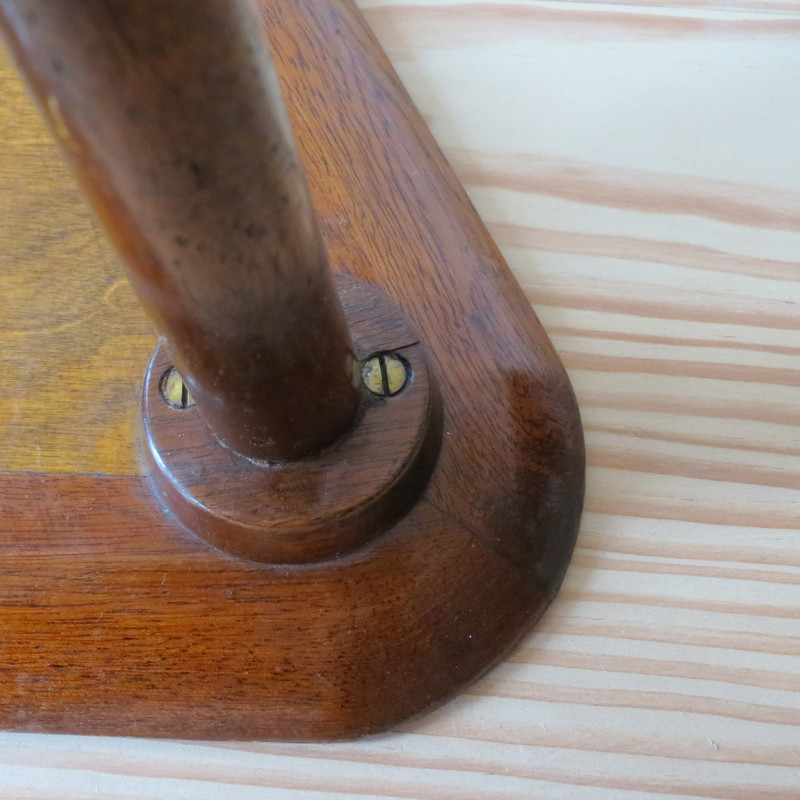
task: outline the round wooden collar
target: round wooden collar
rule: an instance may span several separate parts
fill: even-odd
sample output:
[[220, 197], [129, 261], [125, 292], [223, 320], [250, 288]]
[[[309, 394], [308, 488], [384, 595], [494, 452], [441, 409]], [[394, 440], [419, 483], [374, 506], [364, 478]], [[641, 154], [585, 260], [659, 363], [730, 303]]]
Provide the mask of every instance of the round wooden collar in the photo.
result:
[[[145, 377], [142, 411], [149, 471], [159, 497], [187, 528], [222, 550], [246, 558], [267, 563], [290, 564], [316, 561], [341, 555], [384, 531], [406, 513], [426, 484], [435, 463], [441, 437], [441, 409], [422, 345], [405, 318], [380, 290], [339, 272], [334, 278], [354, 343], [357, 368], [353, 370], [362, 396], [359, 412], [351, 429], [323, 451], [298, 460], [268, 464], [247, 459], [220, 442], [184, 393], [183, 402], [170, 402], [164, 395], [165, 378], [172, 374], [173, 363], [165, 341], [159, 342]], [[371, 359], [382, 360], [389, 353], [407, 373], [394, 392], [377, 384], [371, 392], [361, 379]]]

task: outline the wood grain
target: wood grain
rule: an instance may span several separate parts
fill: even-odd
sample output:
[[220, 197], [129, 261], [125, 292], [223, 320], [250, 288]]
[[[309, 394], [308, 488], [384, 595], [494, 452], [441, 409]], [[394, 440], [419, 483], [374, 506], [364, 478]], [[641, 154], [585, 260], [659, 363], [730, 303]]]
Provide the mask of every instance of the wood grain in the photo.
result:
[[[577, 405], [565, 371], [522, 292], [352, 1], [334, 0], [317, 4], [262, 2], [257, 6], [271, 41], [331, 263], [363, 281], [340, 285], [353, 333], [364, 353], [406, 347], [415, 378], [402, 396], [364, 407], [361, 422], [331, 448], [294, 463], [268, 467], [228, 455], [192, 408], [179, 412], [163, 404], [158, 388], [170, 362], [159, 350], [142, 409], [156, 487], [182, 522], [197, 524], [201, 537], [234, 553], [270, 563], [257, 564], [214, 551], [163, 512], [141, 476], [113, 480], [104, 476], [6, 475], [5, 519], [0, 520], [4, 593], [0, 598], [0, 658], [7, 680], [0, 687], [0, 727], [11, 730], [225, 739], [342, 740], [379, 732], [441, 703], [491, 668], [529, 631], [560, 587], [577, 535], [584, 490], [584, 447]], [[51, 52], [61, 53], [58, 39], [28, 0], [12, 7], [29, 24], [13, 27], [16, 50], [52, 34]], [[146, 30], [141, 6], [102, 0], [83, 9], [113, 28], [104, 11], [127, 9], [136, 19], [131, 36]], [[65, 102], [60, 123], [76, 126], [86, 100], [55, 76], [53, 91], [78, 103], [74, 114]], [[126, 229], [123, 239], [164, 244], [153, 232], [160, 224], [144, 207], [142, 229]], [[149, 179], [132, 194], [140, 206], [151, 190], [171, 208], [171, 186], [154, 189]], [[81, 76], [92, 86], [82, 55], [60, 54], [65, 75], [82, 63]], [[135, 184], [148, 169], [117, 166], [110, 173]], [[208, 215], [225, 218], [230, 209], [218, 197]], [[111, 145], [100, 136], [86, 169]], [[91, 125], [69, 139], [88, 149]], [[214, 0], [196, 18], [212, 31], [204, 12], [226, 8]], [[403, 314], [385, 311], [376, 284]], [[37, 485], [40, 503], [27, 507], [30, 485]], [[165, 29], [178, 36], [181, 26], [168, 14]], [[86, 493], [96, 491], [105, 499], [85, 506]], [[106, 38], [86, 50], [106, 55]], [[208, 305], [209, 275], [198, 290]], [[189, 25], [188, 40], [196, 42], [199, 28]], [[429, 353], [430, 382], [420, 355]], [[148, 270], [160, 271], [144, 249]], [[46, 59], [31, 68], [50, 70]]]
[[[210, 745], [44, 736], [0, 736], [0, 785], [11, 798], [259, 798], [275, 797], [554, 798], [558, 800], [701, 798], [795, 800], [799, 793], [800, 574], [800, 390], [786, 379], [800, 367], [797, 265], [800, 173], [796, 151], [797, 3], [747, 0], [725, 2], [481, 3], [367, 1], [362, 7], [567, 362], [587, 424], [589, 509], [563, 592], [513, 661], [436, 714], [389, 736], [352, 745]], [[43, 404], [21, 403], [1, 456], [23, 466], [49, 453], [54, 463], [127, 467], [125, 448], [98, 447], [104, 427], [80, 437], [50, 422], [37, 452], [37, 421], [49, 419]], [[4, 211], [0, 226], [4, 258], [13, 232], [42, 226], [24, 207], [20, 145], [45, 139], [33, 112], [19, 105], [27, 125], [0, 149]], [[138, 319], [121, 286], [113, 294], [116, 310], [97, 303], [119, 339], [107, 376], [132, 397], [152, 341], [139, 344], [115, 315]], [[67, 418], [76, 419], [81, 359], [69, 348], [80, 336], [72, 328], [58, 358], [77, 366], [35, 378]], [[62, 291], [43, 278], [36, 287], [56, 326]], [[61, 170], [43, 145], [28, 160], [29, 175]], [[36, 351], [5, 333], [4, 354]], [[101, 416], [110, 430], [124, 416], [106, 403]], [[0, 79], [22, 92], [7, 69]], [[714, 365], [717, 377], [703, 378], [704, 365]], [[525, 13], [537, 24], [518, 25]]]

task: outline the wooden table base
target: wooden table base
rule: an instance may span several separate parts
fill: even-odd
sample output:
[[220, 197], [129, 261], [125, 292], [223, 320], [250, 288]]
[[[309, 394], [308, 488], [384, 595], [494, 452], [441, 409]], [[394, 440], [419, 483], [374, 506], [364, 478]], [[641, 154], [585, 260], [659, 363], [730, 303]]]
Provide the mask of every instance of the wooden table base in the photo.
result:
[[143, 477], [9, 473], [3, 477], [4, 513], [0, 522], [0, 727], [17, 730], [194, 738], [342, 739], [377, 732], [445, 700], [495, 664], [532, 626], [560, 586], [574, 544], [583, 499], [583, 440], [578, 412], [568, 379], [537, 319], [361, 17], [349, 0], [306, 3], [265, 0], [259, 4], [272, 44], [332, 266], [382, 288], [418, 330], [440, 385], [444, 416], [441, 452], [423, 495], [395, 525], [347, 555], [311, 565], [262, 565], [219, 552], [164, 514]]

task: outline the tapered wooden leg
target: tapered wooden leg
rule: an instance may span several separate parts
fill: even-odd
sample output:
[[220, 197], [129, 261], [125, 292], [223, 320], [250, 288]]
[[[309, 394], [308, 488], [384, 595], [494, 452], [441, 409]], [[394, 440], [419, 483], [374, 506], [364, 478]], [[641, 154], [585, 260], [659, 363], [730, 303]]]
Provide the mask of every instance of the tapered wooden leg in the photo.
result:
[[258, 459], [283, 460], [305, 456], [332, 442], [353, 423], [360, 399], [352, 343], [336, 293], [265, 37], [251, 3], [246, 0], [170, 0], [157, 4], [135, 0], [88, 0], [73, 4], [55, 0], [10, 0], [0, 4], [0, 19], [12, 50], [95, 211], [117, 249], [137, 294], [162, 334], [201, 414], [218, 438], [237, 452]]

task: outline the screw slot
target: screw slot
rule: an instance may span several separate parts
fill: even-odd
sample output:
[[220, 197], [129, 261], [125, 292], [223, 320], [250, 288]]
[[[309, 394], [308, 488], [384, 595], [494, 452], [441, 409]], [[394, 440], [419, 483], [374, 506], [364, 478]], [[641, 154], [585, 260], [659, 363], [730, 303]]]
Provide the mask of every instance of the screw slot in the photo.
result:
[[175, 367], [170, 367], [164, 374], [159, 383], [159, 391], [164, 402], [173, 409], [179, 410], [183, 410], [193, 406], [195, 402], [182, 377]]
[[404, 389], [411, 377], [411, 372], [408, 364], [398, 353], [386, 352], [370, 356], [364, 363], [362, 367], [362, 380], [367, 389], [375, 395], [387, 397], [396, 395]]

